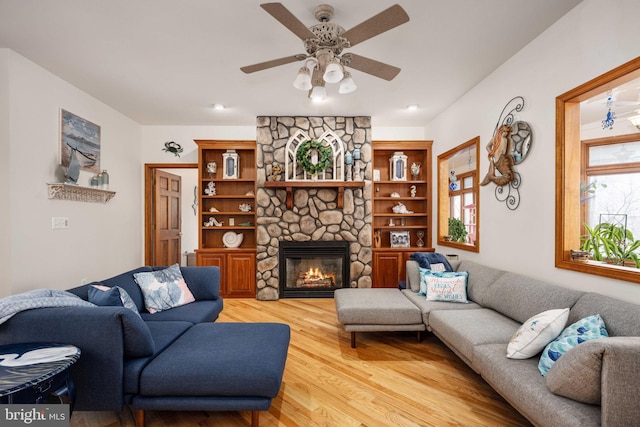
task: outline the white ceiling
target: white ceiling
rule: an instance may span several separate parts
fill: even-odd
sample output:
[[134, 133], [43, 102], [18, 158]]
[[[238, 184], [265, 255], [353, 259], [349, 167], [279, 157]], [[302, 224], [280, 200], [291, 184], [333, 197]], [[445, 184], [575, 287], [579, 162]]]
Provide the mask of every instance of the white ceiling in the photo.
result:
[[[355, 46], [349, 51], [402, 68], [400, 73], [391, 83], [354, 70], [352, 74], [359, 88], [354, 94], [338, 95], [336, 85], [327, 85], [329, 99], [321, 104], [312, 104], [305, 93], [293, 88], [292, 83], [301, 64], [294, 63], [247, 75], [239, 67], [304, 52], [301, 40], [258, 6], [263, 2], [255, 0], [0, 0], [0, 47], [10, 48], [143, 125], [254, 125], [257, 115], [370, 115], [377, 126], [423, 126], [579, 3], [578, 0], [398, 0], [410, 17], [410, 22]], [[331, 4], [335, 9], [334, 21], [347, 30], [394, 4], [393, 0], [335, 0]], [[319, 3], [301, 0], [283, 0], [282, 4], [307, 26], [316, 24], [312, 9]], [[229, 107], [221, 112], [214, 112], [211, 107], [216, 102]], [[404, 108], [409, 104], [419, 104], [419, 110], [411, 113]]]

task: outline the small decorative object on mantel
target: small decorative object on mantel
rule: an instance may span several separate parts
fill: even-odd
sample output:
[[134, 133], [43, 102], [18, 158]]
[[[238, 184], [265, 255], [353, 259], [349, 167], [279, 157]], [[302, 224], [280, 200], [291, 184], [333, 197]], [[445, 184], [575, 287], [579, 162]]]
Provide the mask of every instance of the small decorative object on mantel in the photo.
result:
[[222, 236], [222, 241], [224, 246], [228, 248], [237, 248], [241, 245], [243, 241], [244, 235], [243, 233], [236, 233], [232, 231], [229, 231]]
[[390, 165], [389, 169], [390, 173], [390, 181], [407, 181], [407, 161], [408, 157], [402, 152], [395, 152], [390, 158]]
[[163, 151], [173, 153], [176, 157], [180, 157], [180, 153], [182, 153], [183, 149], [180, 144], [177, 143], [173, 141], [169, 141], [164, 144], [165, 149], [164, 147]]
[[210, 162], [208, 163], [207, 164], [207, 171], [210, 179], [215, 178], [215, 177], [217, 170], [217, 166], [216, 162]]
[[282, 176], [283, 168], [277, 163], [272, 163], [270, 171], [270, 180], [273, 181], [280, 181]]
[[235, 149], [230, 149], [222, 154], [223, 158], [223, 179], [236, 179], [240, 178], [239, 173], [239, 156]]
[[214, 182], [210, 182], [207, 184], [207, 188], [204, 191], [205, 195], [211, 196], [215, 196], [216, 194], [216, 189], [215, 184]]
[[523, 110], [525, 102], [523, 97], [517, 96], [510, 100], [503, 109], [496, 125], [492, 139], [486, 147], [489, 161], [489, 171], [480, 185], [484, 186], [492, 182], [496, 184], [495, 197], [501, 202], [505, 202], [508, 209], [515, 210], [519, 206], [520, 200], [519, 187], [521, 183], [521, 175], [514, 170], [514, 165], [521, 163], [527, 156], [530, 151], [532, 140], [532, 132], [528, 123], [521, 121], [514, 121], [514, 114]]
[[250, 207], [252, 206], [246, 203], [244, 203], [239, 205], [239, 210], [243, 212], [250, 212], [252, 208]]

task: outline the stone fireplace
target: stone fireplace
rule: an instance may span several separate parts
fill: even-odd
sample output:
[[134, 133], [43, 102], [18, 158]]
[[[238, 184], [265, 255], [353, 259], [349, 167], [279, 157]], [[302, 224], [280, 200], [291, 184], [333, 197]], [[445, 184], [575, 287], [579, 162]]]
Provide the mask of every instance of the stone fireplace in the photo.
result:
[[[257, 172], [256, 217], [257, 275], [257, 299], [262, 300], [275, 300], [281, 297], [281, 281], [286, 288], [286, 280], [280, 278], [287, 270], [282, 270], [280, 264], [280, 242], [346, 242], [348, 246], [348, 268], [342, 281], [344, 287], [371, 287], [372, 257], [372, 206], [371, 195], [372, 163], [371, 122], [370, 117], [301, 117], [297, 116], [277, 117], [262, 116], [257, 118], [257, 150], [256, 154]], [[293, 191], [291, 209], [286, 206], [287, 193], [284, 189], [264, 188], [272, 164], [285, 165], [285, 148], [288, 141], [299, 130], [305, 131], [311, 138], [317, 138], [330, 129], [340, 138], [346, 151], [352, 152], [359, 148], [361, 158], [358, 162], [364, 182], [364, 187], [343, 189], [342, 206], [338, 204], [338, 190], [335, 185], [324, 188], [297, 188]], [[333, 289], [329, 291], [332, 297]]]
[[279, 246], [279, 298], [320, 297], [333, 297], [333, 292], [337, 289], [350, 286], [349, 267], [350, 254], [348, 241], [339, 241], [297, 242], [282, 240]]

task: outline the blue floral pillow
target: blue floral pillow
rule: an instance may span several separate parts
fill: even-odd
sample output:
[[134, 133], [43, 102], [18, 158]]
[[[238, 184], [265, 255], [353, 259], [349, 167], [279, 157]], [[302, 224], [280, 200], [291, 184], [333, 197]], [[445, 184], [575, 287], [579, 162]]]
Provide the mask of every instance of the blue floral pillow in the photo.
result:
[[605, 326], [604, 322], [599, 314], [586, 317], [565, 328], [557, 338], [546, 346], [542, 353], [538, 366], [540, 373], [544, 376], [558, 359], [565, 353], [572, 348], [582, 343], [590, 340], [608, 337], [608, 333]]
[[151, 314], [196, 301], [188, 287], [182, 275], [180, 268], [177, 263], [165, 269], [149, 272], [135, 273], [134, 278], [141, 290], [144, 298], [146, 308]]

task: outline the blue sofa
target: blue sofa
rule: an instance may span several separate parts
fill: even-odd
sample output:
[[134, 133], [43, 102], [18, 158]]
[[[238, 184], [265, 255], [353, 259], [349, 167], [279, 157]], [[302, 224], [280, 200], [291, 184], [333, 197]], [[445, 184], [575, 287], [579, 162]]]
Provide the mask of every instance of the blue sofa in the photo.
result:
[[259, 411], [269, 410], [272, 399], [279, 394], [290, 338], [289, 325], [274, 323], [233, 323], [215, 322], [223, 308], [223, 301], [219, 294], [219, 267], [181, 267], [181, 272], [196, 301], [153, 314], [146, 311], [142, 292], [133, 277], [134, 273], [151, 271], [160, 267], [147, 267], [132, 270], [108, 279], [68, 290], [86, 301], [90, 285], [119, 286], [126, 290], [138, 309], [139, 315], [127, 308], [114, 306], [38, 308], [20, 312], [0, 326], [0, 344], [31, 342], [55, 342], [75, 345], [81, 349], [81, 359], [71, 368], [77, 392], [75, 410], [119, 411], [129, 404], [136, 412], [137, 426], [144, 425], [144, 410], [252, 411], [252, 427], [259, 423]]

